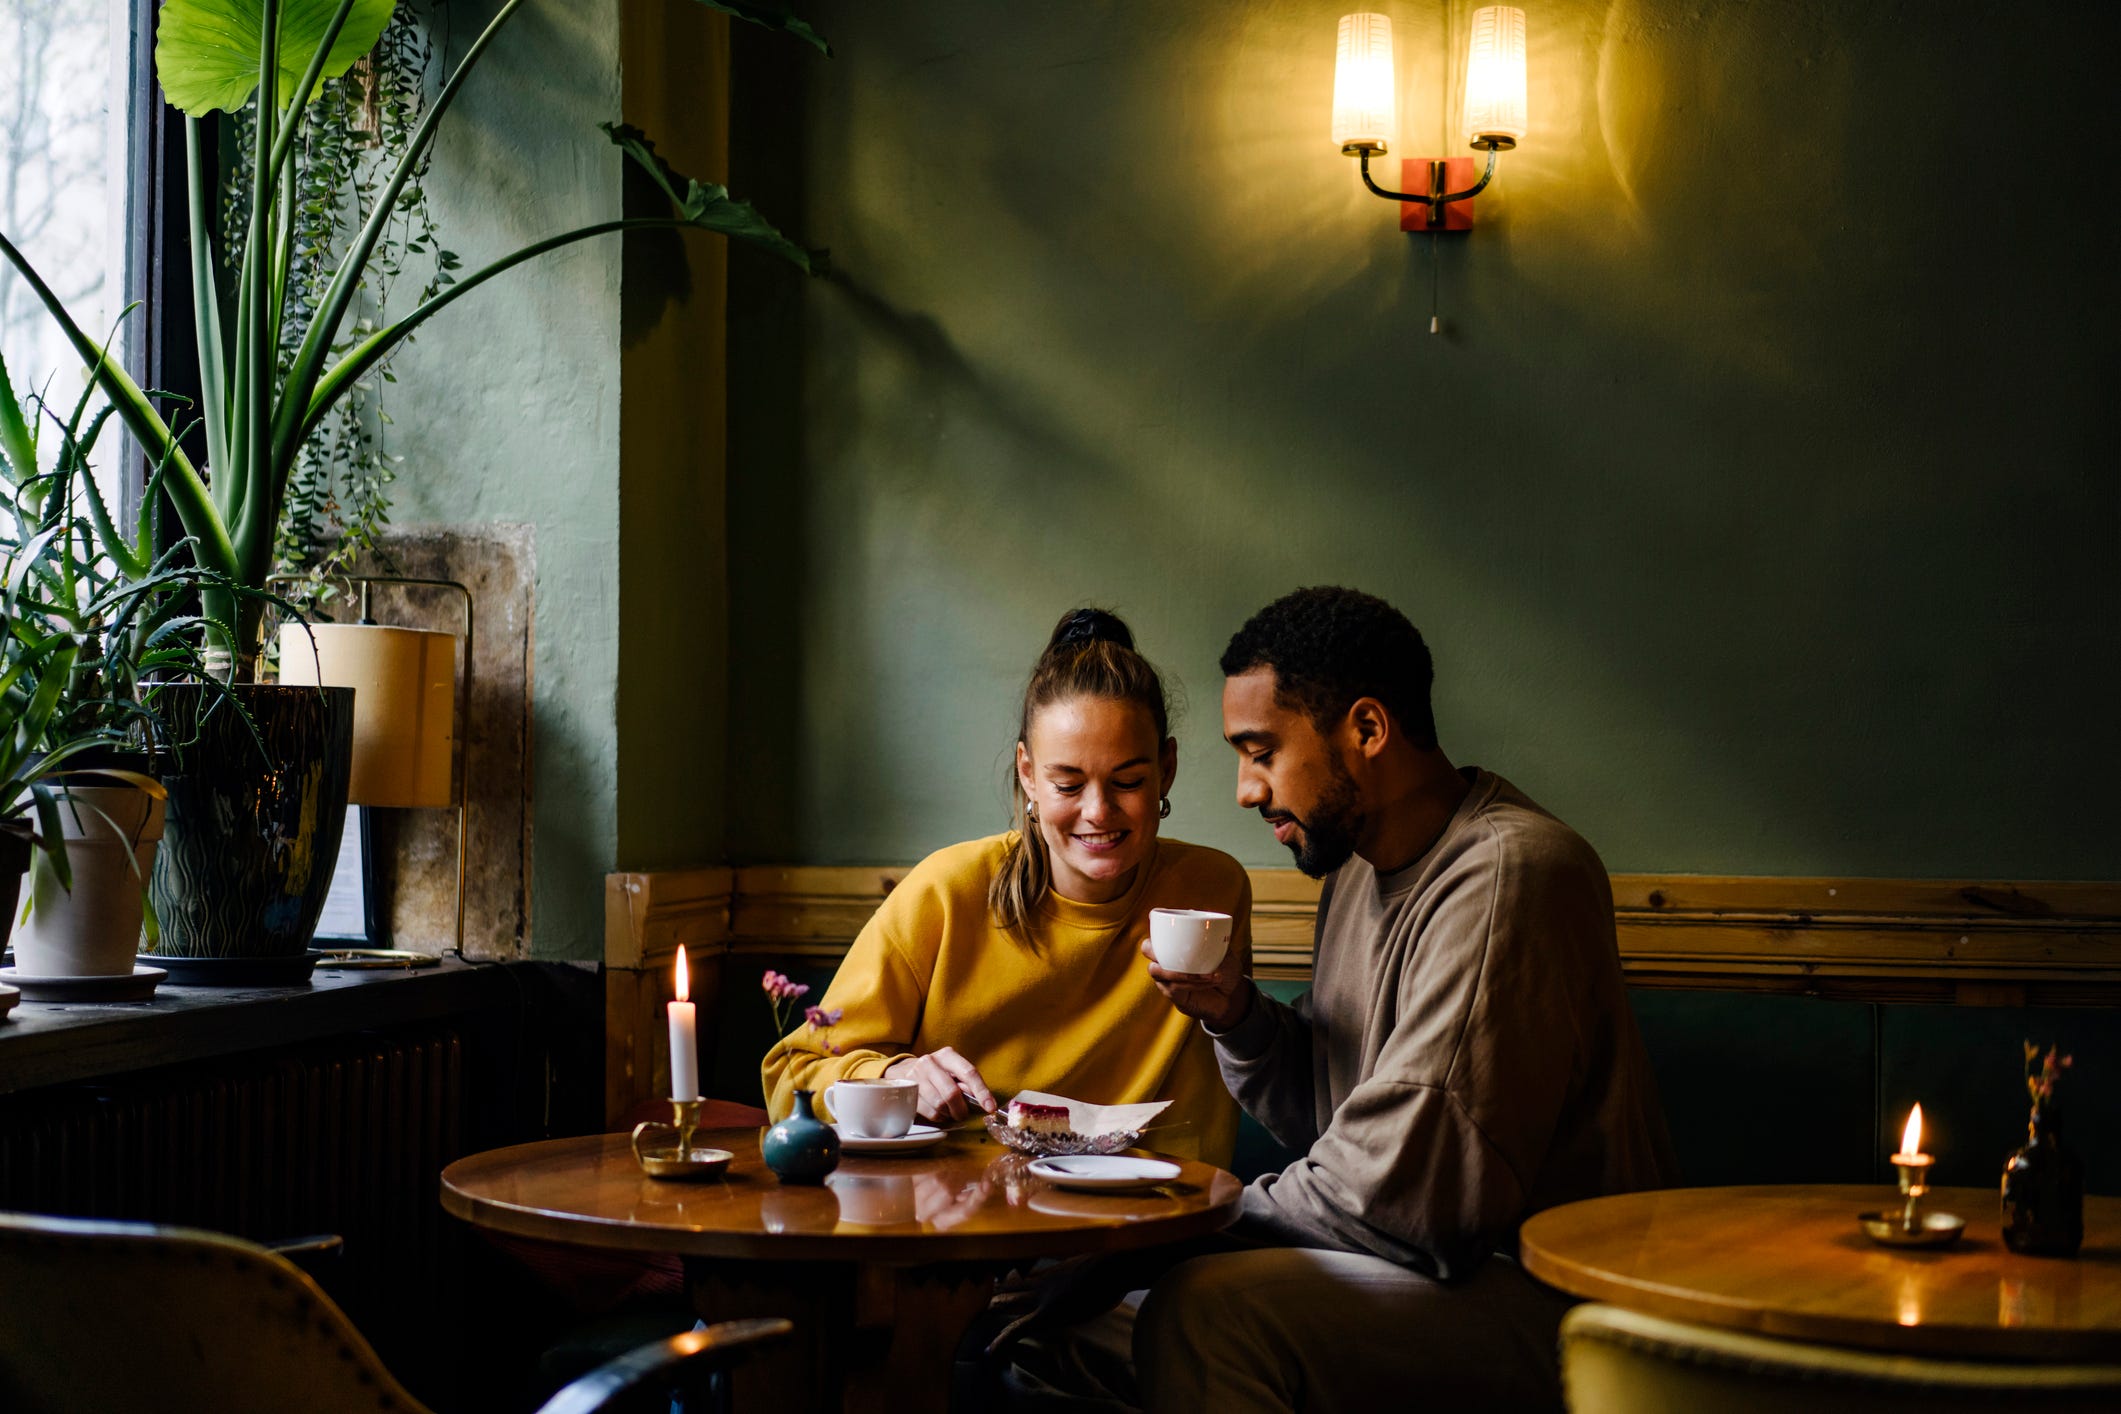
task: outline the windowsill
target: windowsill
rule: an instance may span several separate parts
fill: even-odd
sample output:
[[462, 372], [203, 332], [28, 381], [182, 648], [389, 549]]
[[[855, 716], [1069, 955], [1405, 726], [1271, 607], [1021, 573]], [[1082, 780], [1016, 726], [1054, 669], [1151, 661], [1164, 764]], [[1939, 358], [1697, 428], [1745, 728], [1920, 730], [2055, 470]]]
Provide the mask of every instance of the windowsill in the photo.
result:
[[20, 1002], [0, 1025], [0, 1094], [84, 1080], [304, 1041], [368, 1028], [417, 1022], [515, 998], [520, 984], [504, 965], [472, 964], [446, 959], [437, 967], [399, 971], [318, 972], [307, 986], [236, 988], [177, 987], [164, 982], [150, 1002], [114, 1004]]

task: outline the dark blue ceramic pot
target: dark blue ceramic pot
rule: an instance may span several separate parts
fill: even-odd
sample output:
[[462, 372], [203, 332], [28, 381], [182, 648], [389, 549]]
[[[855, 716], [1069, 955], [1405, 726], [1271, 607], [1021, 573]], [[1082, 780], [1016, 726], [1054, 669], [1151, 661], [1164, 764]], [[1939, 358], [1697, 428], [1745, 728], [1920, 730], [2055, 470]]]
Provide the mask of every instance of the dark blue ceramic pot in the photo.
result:
[[820, 1184], [838, 1165], [841, 1148], [840, 1138], [834, 1129], [816, 1118], [812, 1105], [812, 1091], [799, 1089], [794, 1092], [793, 1114], [770, 1127], [761, 1144], [763, 1162], [785, 1183]]
[[311, 942], [337, 860], [346, 809], [352, 756], [354, 688], [245, 684], [233, 688], [250, 721], [216, 690], [186, 683], [159, 688], [153, 706], [175, 744], [160, 777], [169, 794], [165, 830], [148, 886], [161, 930], [158, 954], [202, 958], [302, 957]]

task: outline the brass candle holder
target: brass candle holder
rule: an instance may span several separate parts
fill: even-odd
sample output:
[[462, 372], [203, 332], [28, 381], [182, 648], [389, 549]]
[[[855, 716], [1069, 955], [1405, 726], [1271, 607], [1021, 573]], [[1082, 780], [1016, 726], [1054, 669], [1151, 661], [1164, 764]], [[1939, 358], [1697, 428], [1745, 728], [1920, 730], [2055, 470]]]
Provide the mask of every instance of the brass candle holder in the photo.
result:
[[[668, 1124], [652, 1120], [640, 1122], [632, 1131], [631, 1146], [638, 1165], [652, 1178], [679, 1181], [697, 1181], [722, 1175], [733, 1160], [733, 1152], [715, 1148], [694, 1148], [692, 1142], [697, 1129], [703, 1101], [671, 1099], [674, 1120]], [[668, 1136], [674, 1143], [656, 1139], [651, 1136]]]
[[1962, 1234], [1966, 1221], [1955, 1214], [1921, 1211], [1921, 1200], [1931, 1191], [1926, 1178], [1934, 1161], [1931, 1155], [1920, 1153], [1900, 1153], [1889, 1156], [1898, 1173], [1898, 1187], [1904, 1201], [1898, 1212], [1878, 1211], [1859, 1214], [1859, 1222], [1868, 1236], [1884, 1245], [1899, 1247], [1931, 1247], [1951, 1244]]

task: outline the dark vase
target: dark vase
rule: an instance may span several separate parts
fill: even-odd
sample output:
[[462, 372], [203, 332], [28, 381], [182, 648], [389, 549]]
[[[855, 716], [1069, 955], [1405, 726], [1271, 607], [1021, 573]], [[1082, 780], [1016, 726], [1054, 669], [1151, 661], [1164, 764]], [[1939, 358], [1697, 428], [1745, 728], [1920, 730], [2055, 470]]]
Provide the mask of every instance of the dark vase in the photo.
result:
[[2002, 1177], [2002, 1215], [2004, 1240], [2011, 1250], [2029, 1255], [2072, 1256], [2078, 1252], [2083, 1238], [2083, 1177], [2080, 1157], [2062, 1143], [2057, 1126], [2036, 1108], [2030, 1124], [2028, 1143], [2009, 1156]]
[[841, 1144], [837, 1131], [816, 1118], [812, 1106], [812, 1091], [795, 1090], [793, 1113], [770, 1128], [761, 1144], [761, 1154], [765, 1163], [784, 1183], [819, 1184], [839, 1163]]
[[248, 684], [233, 688], [250, 721], [215, 690], [187, 684], [161, 687], [154, 705], [175, 744], [160, 775], [168, 794], [166, 826], [148, 886], [161, 931], [157, 955], [197, 958], [302, 957], [308, 948], [337, 862], [351, 771], [354, 689]]

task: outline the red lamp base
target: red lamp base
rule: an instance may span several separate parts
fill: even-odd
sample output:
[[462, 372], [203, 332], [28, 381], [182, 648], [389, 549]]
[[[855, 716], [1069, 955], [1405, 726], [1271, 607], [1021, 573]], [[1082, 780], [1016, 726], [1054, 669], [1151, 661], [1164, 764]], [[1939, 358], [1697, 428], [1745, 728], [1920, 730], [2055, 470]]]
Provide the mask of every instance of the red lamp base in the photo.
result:
[[[1443, 159], [1403, 159], [1402, 192], [1441, 194], [1472, 187], [1477, 178], [1474, 159], [1469, 156]], [[1473, 227], [1473, 197], [1439, 207], [1410, 202], [1401, 203], [1401, 230], [1411, 232], [1463, 232]]]

